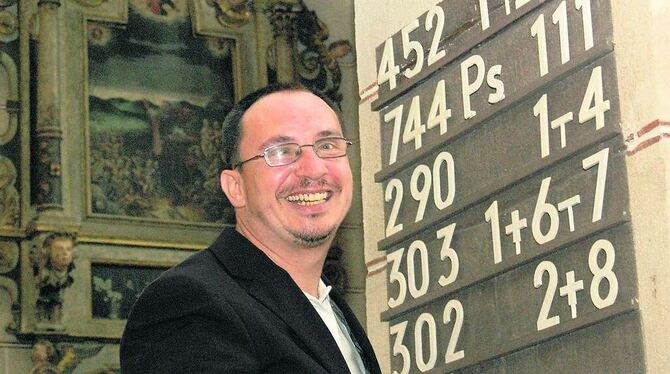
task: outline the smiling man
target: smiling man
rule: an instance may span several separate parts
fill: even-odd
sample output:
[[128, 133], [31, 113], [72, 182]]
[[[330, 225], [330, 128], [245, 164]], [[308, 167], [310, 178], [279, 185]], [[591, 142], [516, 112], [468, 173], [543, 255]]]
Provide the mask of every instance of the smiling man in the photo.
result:
[[338, 115], [328, 100], [304, 88], [292, 85], [273, 85], [255, 92], [242, 99], [230, 112], [223, 124], [224, 159], [230, 167], [221, 173], [222, 189], [235, 209], [236, 229], [225, 229], [213, 245], [165, 273], [145, 290], [131, 311], [121, 343], [121, 371], [127, 373], [380, 373], [379, 366], [365, 332], [342, 298], [334, 292], [321, 275], [328, 249], [351, 204], [352, 194], [352, 174], [346, 154], [351, 142], [344, 138]]

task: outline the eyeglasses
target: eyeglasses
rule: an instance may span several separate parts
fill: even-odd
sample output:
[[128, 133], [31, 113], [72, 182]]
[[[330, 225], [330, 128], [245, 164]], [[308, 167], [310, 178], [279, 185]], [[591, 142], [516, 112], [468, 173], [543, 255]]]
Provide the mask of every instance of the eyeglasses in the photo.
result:
[[237, 168], [247, 162], [264, 157], [266, 164], [271, 167], [288, 165], [296, 161], [302, 155], [302, 148], [308, 146], [312, 147], [316, 155], [322, 159], [336, 158], [345, 156], [347, 151], [348, 147], [352, 142], [345, 138], [341, 137], [327, 137], [316, 141], [312, 144], [283, 143], [271, 146], [263, 150], [261, 154], [252, 157], [246, 160], [239, 162], [233, 166], [233, 169]]

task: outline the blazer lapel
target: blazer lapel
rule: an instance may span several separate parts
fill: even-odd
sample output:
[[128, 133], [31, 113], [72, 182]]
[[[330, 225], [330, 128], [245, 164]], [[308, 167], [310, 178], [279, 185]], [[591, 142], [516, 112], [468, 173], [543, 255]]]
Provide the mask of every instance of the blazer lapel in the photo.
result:
[[370, 374], [380, 374], [381, 370], [372, 346], [365, 331], [352, 311], [344, 300], [335, 290], [331, 290], [330, 297], [338, 306], [342, 312], [352, 333], [360, 346], [363, 352], [364, 357], [362, 358]]
[[309, 301], [286, 272], [275, 264], [262, 252], [254, 246], [245, 238], [233, 229], [226, 229], [210, 248], [230, 274], [245, 280], [240, 283], [247, 291], [253, 297], [276, 315], [291, 328], [300, 341], [299, 344], [330, 373], [344, 373], [348, 372], [347, 364], [330, 332]]

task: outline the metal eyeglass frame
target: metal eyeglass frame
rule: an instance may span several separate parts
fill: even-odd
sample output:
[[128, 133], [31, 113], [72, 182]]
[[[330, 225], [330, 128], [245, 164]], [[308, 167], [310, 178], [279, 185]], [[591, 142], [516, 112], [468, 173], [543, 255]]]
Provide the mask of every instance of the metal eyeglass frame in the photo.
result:
[[[264, 149], [262, 153], [242, 161], [235, 164], [232, 169], [236, 169], [245, 163], [258, 159], [263, 158], [268, 166], [273, 167], [284, 166], [289, 165], [297, 161], [300, 157], [302, 153], [302, 148], [305, 147], [310, 146], [318, 157], [322, 159], [340, 158], [346, 156], [348, 148], [354, 143], [345, 137], [325, 137], [327, 138], [320, 139], [311, 144], [284, 143], [273, 145]], [[346, 147], [342, 155], [327, 157], [320, 156], [317, 150], [314, 146], [325, 141], [336, 139], [344, 140], [346, 143]], [[297, 147], [294, 157], [291, 161], [287, 163], [273, 164], [268, 158], [268, 151], [278, 147], [285, 146], [288, 145], [296, 145]]]

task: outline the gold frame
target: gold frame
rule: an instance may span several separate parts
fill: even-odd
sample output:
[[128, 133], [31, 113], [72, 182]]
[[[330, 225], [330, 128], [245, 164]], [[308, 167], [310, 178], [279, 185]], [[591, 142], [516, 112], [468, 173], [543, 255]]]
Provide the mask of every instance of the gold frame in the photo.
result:
[[[89, 21], [123, 23], [127, 21], [129, 1], [125, 0], [117, 0], [112, 2], [124, 4], [126, 7], [109, 5], [112, 14], [107, 15], [93, 8], [77, 6], [71, 17], [79, 19], [76, 32], [81, 40], [81, 60], [74, 65], [81, 66], [82, 76], [79, 82], [82, 90], [77, 90], [78, 97], [76, 101], [80, 106], [81, 130], [81, 155], [78, 168], [82, 171], [81, 180], [83, 187], [82, 199], [75, 205], [80, 206], [81, 216], [80, 241], [91, 243], [108, 243], [167, 248], [202, 249], [215, 238], [223, 225], [215, 223], [146, 218], [98, 213], [93, 212], [92, 207], [89, 109], [88, 56], [87, 25]], [[235, 100], [238, 100], [247, 93], [264, 84], [262, 75], [257, 74], [266, 67], [257, 63], [256, 19], [241, 27], [232, 29], [219, 24], [215, 17], [214, 10], [205, 0], [185, 0], [191, 19], [193, 35], [220, 37], [234, 40], [235, 46], [232, 52], [233, 78]], [[251, 71], [243, 71], [245, 66], [257, 66]]]
[[[93, 245], [80, 244], [77, 250], [79, 254], [75, 262], [76, 270], [73, 274], [75, 280], [71, 288], [66, 291], [64, 307], [64, 318], [63, 323], [69, 335], [74, 336], [119, 339], [122, 334], [126, 323], [126, 319], [106, 319], [94, 318], [92, 310], [93, 302], [92, 268], [97, 265], [112, 265], [134, 267], [151, 267], [167, 269], [177, 264], [193, 253], [189, 251], [178, 251], [165, 249], [149, 248], [140, 249], [127, 246]], [[76, 294], [78, 297], [78, 301], [71, 300]]]

